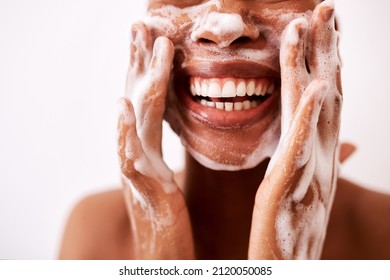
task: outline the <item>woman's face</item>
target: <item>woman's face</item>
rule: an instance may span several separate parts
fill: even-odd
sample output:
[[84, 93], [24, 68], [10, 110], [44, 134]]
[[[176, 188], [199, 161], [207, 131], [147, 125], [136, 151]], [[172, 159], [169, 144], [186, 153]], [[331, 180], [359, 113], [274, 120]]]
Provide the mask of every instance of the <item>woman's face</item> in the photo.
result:
[[319, 0], [212, 0], [208, 1], [190, 0], [150, 0], [146, 22], [151, 29], [153, 37], [167, 36], [175, 44], [175, 55], [171, 86], [168, 93], [165, 118], [180, 137], [188, 152], [202, 164], [212, 169], [235, 170], [250, 168], [255, 166], [268, 157], [272, 156], [280, 137], [280, 89], [281, 85], [279, 59], [279, 50], [282, 33], [288, 23], [295, 18], [304, 16], [309, 19], [312, 11]]

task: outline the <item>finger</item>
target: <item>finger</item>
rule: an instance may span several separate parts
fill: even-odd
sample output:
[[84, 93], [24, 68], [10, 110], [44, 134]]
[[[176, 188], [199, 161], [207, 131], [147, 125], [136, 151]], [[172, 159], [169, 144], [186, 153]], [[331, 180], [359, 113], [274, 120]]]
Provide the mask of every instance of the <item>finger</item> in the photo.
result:
[[139, 120], [138, 128], [140, 137], [144, 146], [145, 152], [150, 153], [155, 153], [161, 157], [161, 149], [162, 127], [163, 116], [165, 109], [165, 104], [168, 88], [171, 70], [173, 66], [174, 48], [173, 43], [165, 37], [160, 37], [155, 40], [153, 51], [153, 55], [149, 67], [149, 71], [147, 75], [147, 87], [138, 100], [139, 110], [137, 113], [137, 117]]
[[322, 110], [319, 118], [318, 125], [318, 129], [319, 143], [324, 151], [331, 151], [335, 149], [337, 145], [340, 128], [341, 118], [341, 113], [343, 101], [342, 96], [338, 92], [334, 85], [330, 87], [327, 97], [324, 101]]
[[329, 75], [335, 75], [337, 67], [340, 63], [337, 51], [338, 34], [335, 28], [335, 19], [334, 4], [330, 1], [324, 1], [314, 9], [312, 24], [309, 35], [310, 47], [308, 55], [308, 63], [310, 71], [315, 74], [315, 76], [321, 79], [329, 79]]
[[321, 146], [325, 150], [336, 149], [337, 141], [340, 125], [340, 118], [342, 105], [341, 86], [340, 63], [337, 46], [338, 42], [338, 33], [335, 26], [335, 18], [334, 5], [332, 1], [325, 1], [317, 6], [313, 13], [312, 24], [309, 34], [309, 43], [310, 47], [308, 55], [308, 62], [311, 73], [317, 78], [327, 80], [330, 86], [329, 93], [324, 102], [323, 109], [319, 121], [319, 137]]
[[305, 91], [301, 99], [292, 123], [287, 133], [280, 143], [268, 166], [266, 175], [256, 196], [256, 204], [261, 210], [263, 206], [262, 201], [279, 201], [286, 191], [286, 186], [294, 186], [293, 180], [299, 179], [297, 173], [303, 166], [307, 164], [312, 154], [313, 146], [317, 130], [317, 123], [318, 119], [324, 99], [328, 90], [328, 86], [327, 82], [319, 80], [313, 80]]
[[157, 169], [155, 163], [150, 161], [146, 155], [140, 138], [137, 133], [136, 123], [136, 119], [133, 107], [130, 100], [123, 98], [120, 101], [121, 109], [118, 127], [119, 134], [118, 141], [118, 152], [120, 159], [120, 164], [122, 173], [128, 181], [127, 185], [131, 188], [131, 192], [137, 197], [141, 195], [146, 202], [155, 209], [157, 209], [163, 199], [167, 194], [171, 194], [177, 189], [173, 182], [173, 175], [170, 170], [166, 171]]
[[307, 85], [308, 74], [306, 69], [305, 54], [305, 44], [308, 27], [308, 22], [303, 18], [299, 18], [292, 21], [287, 27], [283, 37], [281, 45], [280, 58], [281, 69], [282, 91], [282, 129], [290, 124], [299, 102], [299, 100]]
[[289, 174], [293, 175], [295, 171], [301, 168], [308, 162], [312, 152], [313, 145], [316, 135], [319, 116], [329, 87], [327, 82], [322, 80], [314, 80], [309, 85], [305, 91], [299, 103], [297, 110], [287, 134], [282, 143], [281, 154], [280, 158], [277, 160], [282, 162]]
[[152, 50], [152, 39], [151, 34], [148, 28], [145, 24], [141, 22], [137, 22], [132, 25], [131, 30], [130, 56], [130, 64], [128, 73], [127, 86], [127, 91], [128, 96], [130, 96], [136, 79], [139, 79], [139, 76], [145, 74], [146, 69], [150, 62]]
[[153, 204], [157, 199], [153, 199], [159, 191], [160, 188], [153, 175], [153, 166], [148, 161], [145, 155], [140, 138], [138, 136], [136, 126], [136, 119], [131, 101], [126, 98], [121, 98], [119, 101], [121, 107], [118, 128], [119, 133], [118, 142], [118, 152], [120, 160], [120, 164], [122, 173], [125, 177], [125, 182], [124, 187], [127, 187], [132, 194], [136, 199], [135, 203], [144, 203]]
[[339, 159], [341, 163], [344, 163], [356, 150], [356, 146], [350, 143], [342, 143], [340, 149]]
[[121, 98], [119, 101], [121, 107], [120, 110], [120, 115], [118, 123], [118, 153], [120, 160], [121, 169], [123, 174], [128, 178], [134, 177], [137, 172], [135, 166], [136, 161], [145, 155], [144, 153], [141, 142], [137, 134], [136, 125], [136, 120], [133, 107], [130, 100], [126, 98]]
[[[275, 221], [280, 213], [281, 204], [284, 196], [293, 190], [295, 199], [300, 198], [303, 193], [305, 198], [307, 191], [296, 190], [303, 187], [298, 183], [302, 177], [301, 169], [309, 160], [313, 149], [314, 139], [317, 129], [317, 123], [318, 119], [324, 99], [328, 90], [328, 83], [324, 81], [315, 80], [309, 84], [301, 98], [292, 123], [287, 134], [279, 145], [275, 154], [272, 158], [267, 170], [267, 173], [258, 190], [255, 200], [255, 205], [252, 217], [252, 225], [250, 237], [249, 258], [254, 259], [268, 259], [283, 258], [283, 252], [281, 252], [276, 240], [272, 240], [272, 236], [277, 236], [277, 228], [269, 225], [275, 225]], [[308, 188], [311, 184], [303, 185]]]

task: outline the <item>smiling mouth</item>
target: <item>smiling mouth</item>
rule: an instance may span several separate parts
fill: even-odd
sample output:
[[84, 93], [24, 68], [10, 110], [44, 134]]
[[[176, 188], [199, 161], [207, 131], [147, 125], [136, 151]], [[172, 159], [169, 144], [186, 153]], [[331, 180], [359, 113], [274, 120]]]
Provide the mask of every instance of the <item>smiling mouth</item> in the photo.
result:
[[179, 98], [183, 103], [182, 112], [191, 119], [194, 119], [211, 127], [223, 129], [237, 129], [247, 127], [253, 124], [259, 124], [266, 127], [266, 123], [276, 119], [279, 113], [280, 85], [279, 80], [274, 77], [244, 78], [230, 77], [216, 78], [193, 76], [187, 76], [186, 82], [183, 83], [183, 77], [179, 78], [176, 83], [180, 90]]
[[249, 79], [227, 78], [216, 78], [206, 79], [198, 77], [191, 77], [189, 80], [189, 86], [192, 97], [193, 100], [205, 107], [214, 108], [223, 111], [228, 112], [248, 110], [255, 108], [262, 104], [275, 92], [276, 84], [275, 80], [269, 78]]
[[280, 95], [281, 87], [280, 74], [278, 70], [262, 64], [238, 60], [230, 61], [212, 62], [192, 59], [186, 64], [185, 68], [181, 68], [183, 61], [176, 59], [176, 69], [173, 81], [174, 89], [174, 94], [182, 118], [190, 124], [194, 121], [213, 128], [228, 129], [239, 129], [255, 125], [258, 127], [265, 127], [278, 118], [280, 114]]

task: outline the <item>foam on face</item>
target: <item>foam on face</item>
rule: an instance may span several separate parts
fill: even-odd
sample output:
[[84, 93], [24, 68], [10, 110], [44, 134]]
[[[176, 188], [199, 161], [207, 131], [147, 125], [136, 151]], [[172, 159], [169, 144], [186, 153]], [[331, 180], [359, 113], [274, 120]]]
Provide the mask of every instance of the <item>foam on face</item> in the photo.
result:
[[[206, 29], [213, 32], [216, 36], [223, 37], [223, 35], [227, 38], [223, 44], [228, 44], [229, 42], [227, 34], [241, 31], [243, 27], [243, 22], [241, 16], [237, 14], [216, 13], [218, 12], [207, 13], [206, 11], [212, 6], [220, 7], [220, 1], [215, 0], [208, 1], [203, 4], [191, 6], [183, 9], [170, 5], [165, 5], [158, 9], [154, 10], [145, 21], [151, 27], [159, 30], [169, 38], [173, 38], [185, 30], [191, 32], [191, 38], [184, 38], [184, 40], [195, 40]], [[278, 135], [274, 132], [267, 132], [264, 138], [268, 141], [260, 141], [259, 146], [247, 158], [241, 166], [222, 164], [207, 158], [191, 148], [183, 138], [182, 141], [194, 158], [204, 165], [210, 168], [217, 169], [233, 170], [251, 168], [273, 154], [278, 140]], [[261, 61], [264, 65], [271, 61], [270, 57], [278, 55], [281, 40], [280, 31], [263, 24], [258, 24], [257, 28], [265, 36], [270, 47], [264, 50], [244, 49], [238, 49], [235, 58], [250, 61]], [[306, 19], [310, 19], [312, 14], [309, 10], [303, 13], [298, 13], [285, 9], [264, 9], [263, 14], [268, 18], [277, 20], [282, 25], [287, 25], [287, 23], [298, 17], [302, 17]], [[209, 58], [210, 60], [221, 61], [232, 58], [225, 55], [224, 50], [215, 45], [216, 54]], [[181, 17], [186, 17], [192, 20], [182, 25], [176, 23]], [[187, 55], [186, 50], [183, 46], [175, 45], [176, 50], [181, 49], [185, 58]], [[196, 138], [196, 135], [191, 135], [191, 132], [187, 130], [185, 126], [180, 127], [185, 130], [183, 134]], [[186, 66], [184, 62], [182, 66]]]
[[[334, 187], [337, 176], [334, 164], [337, 153], [331, 153], [335, 145], [335, 137], [320, 139], [315, 139], [315, 145], [305, 150], [313, 151], [309, 157], [296, 157], [296, 166], [302, 166], [306, 164], [305, 170], [295, 190], [290, 194], [286, 193], [280, 204], [275, 223], [277, 243], [283, 258], [290, 259], [294, 258], [303, 259], [320, 257], [325, 235], [328, 218], [335, 191]], [[170, 5], [166, 5], [155, 11], [145, 20], [148, 25], [169, 37], [174, 37], [182, 31], [189, 28], [192, 35], [184, 40], [195, 40], [207, 26], [216, 36], [223, 36], [227, 34], [242, 31], [242, 18], [237, 14], [207, 13], [211, 5], [220, 6], [220, 1], [214, 0], [203, 4], [181, 9]], [[195, 159], [208, 168], [219, 170], [237, 170], [251, 168], [272, 155], [278, 142], [278, 125], [273, 125], [259, 140], [257, 148], [249, 155], [242, 155], [246, 158], [241, 165], [221, 163], [211, 159], [195, 150], [181, 137], [183, 143], [189, 152]], [[266, 50], [243, 49], [237, 50], [236, 59], [251, 61], [264, 61], [273, 56], [278, 56], [281, 39], [280, 34], [271, 27], [261, 24], [256, 27], [264, 36], [271, 47]], [[331, 53], [325, 53], [321, 49], [317, 50], [319, 66], [316, 73], [316, 77], [329, 81], [336, 81], [336, 68], [339, 64], [335, 39]], [[299, 17], [309, 22], [312, 16], [312, 11], [297, 13], [282, 9], [264, 9], [264, 16], [286, 24]], [[328, 97], [324, 102], [324, 107], [327, 111], [321, 113], [321, 117], [334, 122], [333, 97]], [[205, 59], [222, 61], [230, 58], [219, 47], [215, 46], [215, 56]], [[201, 139], [181, 122], [182, 134], [192, 137], [196, 142], [202, 143]], [[312, 192], [313, 198], [309, 205], [304, 205], [300, 202], [308, 192]], [[183, 26], [174, 23], [184, 16], [190, 18], [193, 22]], [[329, 92], [337, 92], [336, 83], [329, 83]], [[331, 128], [323, 128], [322, 134], [335, 135]], [[184, 46], [176, 45], [176, 49], [181, 49], [185, 57], [188, 55]], [[144, 164], [140, 164], [139, 168], [145, 175], [147, 171]], [[293, 43], [297, 41], [296, 34], [287, 39]], [[293, 100], [284, 100], [284, 106], [291, 106]], [[232, 24], [228, 29], [222, 24], [214, 25], [215, 22]], [[285, 121], [282, 125], [282, 131], [288, 131], [284, 128], [289, 126]], [[220, 47], [227, 46], [229, 42], [227, 38]], [[213, 149], [213, 143], [203, 143]], [[271, 159], [268, 171], [274, 164]], [[272, 157], [277, 159], [279, 151]], [[329, 6], [329, 0], [323, 3]], [[287, 75], [285, 82], [290, 82]], [[315, 180], [318, 185], [313, 185]], [[291, 120], [292, 116], [286, 120]], [[297, 213], [295, 217], [292, 213]]]
[[244, 30], [244, 23], [242, 19], [241, 15], [233, 13], [226, 13], [212, 12], [201, 18], [201, 20], [196, 23], [194, 27], [194, 30], [191, 35], [191, 39], [195, 42], [199, 38], [207, 31], [217, 35], [223, 34], [224, 36], [220, 36], [221, 40], [218, 45], [223, 48], [229, 46], [235, 38], [235, 34], [242, 34]]
[[[202, 139], [199, 135], [189, 130], [185, 130], [187, 137], [180, 136], [182, 144], [194, 159], [204, 166], [210, 169], [215, 170], [235, 171], [253, 168], [266, 159], [271, 157], [275, 150], [277, 146], [279, 141], [278, 136], [280, 134], [279, 117], [273, 121], [273, 122], [263, 134], [262, 134], [257, 143], [257, 147], [249, 154], [241, 154], [240, 157], [242, 160], [242, 164], [232, 163], [227, 163], [229, 162], [222, 163], [205, 156], [201, 153], [194, 149], [186, 142], [185, 138], [194, 139], [198, 143], [202, 143], [202, 145], [207, 145], [209, 149], [217, 149], [213, 147], [214, 143], [208, 143]], [[226, 151], [224, 154], [228, 153], [230, 151]]]
[[[231, 42], [233, 34], [240, 34], [244, 27], [244, 23], [241, 16], [237, 14], [212, 12], [208, 13], [209, 8], [213, 6], [219, 8], [221, 5], [219, 0], [208, 1], [203, 4], [193, 6], [182, 9], [171, 5], [165, 5], [158, 9], [153, 10], [144, 21], [144, 22], [168, 38], [174, 38], [189, 27], [191, 34], [190, 38], [184, 38], [189, 46], [189, 40], [195, 41], [204, 30], [212, 31], [222, 42], [219, 46], [215, 46], [215, 51], [212, 57], [202, 57], [203, 60], [222, 61], [231, 59], [229, 52], [225, 52], [222, 48], [226, 46]], [[280, 44], [280, 34], [272, 27], [260, 23], [256, 25], [257, 30], [266, 37], [269, 48], [261, 50], [256, 50], [248, 48], [241, 48], [236, 50], [235, 59], [246, 61], [260, 61], [267, 67], [274, 68], [271, 63], [267, 64], [267, 59], [273, 56], [278, 56]], [[264, 9], [265, 16], [275, 20], [279, 21], [281, 25], [285, 25], [293, 19], [297, 17], [305, 17], [309, 18], [312, 12], [308, 11], [304, 13], [297, 13], [282, 9], [276, 10], [268, 9]], [[183, 25], [176, 23], [183, 17], [187, 17], [192, 21]], [[175, 44], [176, 49], [180, 49], [185, 57], [187, 56], [187, 50], [178, 44]], [[254, 17], [250, 11], [249, 18]], [[212, 46], [208, 46], [210, 50], [214, 50]]]
[[[182, 9], [171, 5], [165, 5], [159, 9], [155, 9], [145, 20], [148, 25], [160, 31], [168, 37], [175, 38], [176, 34], [180, 34], [185, 30], [191, 34], [191, 38], [184, 38], [187, 45], [191, 45], [205, 30], [211, 31], [217, 37], [226, 39], [218, 46], [207, 46], [211, 50], [215, 49], [213, 56], [207, 58], [201, 57], [202, 60], [218, 61], [230, 60], [229, 51], [224, 51], [223, 46], [229, 45], [233, 37], [228, 35], [237, 34], [243, 31], [244, 25], [242, 17], [237, 14], [233, 14], [213, 12], [209, 13], [208, 10], [213, 6], [220, 7], [220, 1], [215, 0], [213, 1], [207, 1], [203, 4], [193, 6]], [[269, 130], [262, 135], [258, 142], [258, 146], [250, 155], [242, 155], [245, 159], [241, 165], [221, 163], [206, 157], [192, 148], [191, 148], [182, 136], [182, 142], [192, 156], [203, 165], [209, 168], [219, 170], [240, 170], [254, 167], [265, 159], [272, 156], [279, 140], [279, 125], [280, 119], [274, 121], [274, 123]], [[256, 27], [267, 39], [268, 48], [260, 50], [241, 48], [236, 50], [235, 59], [247, 61], [257, 61], [268, 67], [277, 71], [274, 67], [272, 56], [277, 58], [280, 46], [280, 34], [272, 27], [259, 23]], [[285, 25], [294, 18], [301, 16], [310, 17], [311, 11], [304, 13], [296, 13], [285, 10], [273, 10], [269, 9], [265, 11], [266, 16], [273, 17]], [[198, 138], [182, 123], [181, 129], [185, 130], [181, 135], [191, 135], [191, 137]], [[189, 18], [192, 22], [183, 25], [177, 24], [177, 21], [183, 17]], [[181, 50], [184, 57], [188, 56], [187, 49], [180, 45], [176, 44], [175, 48]], [[209, 145], [211, 150], [213, 144], [207, 143], [203, 145]], [[185, 63], [181, 66], [184, 67]]]

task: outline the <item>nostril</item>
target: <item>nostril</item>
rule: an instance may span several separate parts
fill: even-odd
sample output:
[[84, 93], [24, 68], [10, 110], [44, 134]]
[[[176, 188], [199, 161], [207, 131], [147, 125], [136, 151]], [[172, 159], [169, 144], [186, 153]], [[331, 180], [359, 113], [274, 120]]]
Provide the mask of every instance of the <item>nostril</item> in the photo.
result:
[[[246, 36], [243, 36], [236, 39], [229, 44], [230, 46], [235, 45], [245, 44], [246, 43], [251, 41], [252, 39], [250, 37]], [[199, 38], [198, 41], [201, 44], [215, 44], [217, 43], [213, 40], [205, 38]]]
[[215, 42], [209, 39], [205, 38], [199, 38], [198, 41], [199, 43], [204, 44], [215, 44]]
[[243, 37], [240, 37], [234, 40], [231, 44], [231, 45], [244, 44], [250, 42], [252, 39], [250, 37], [246, 36], [241, 36]]

